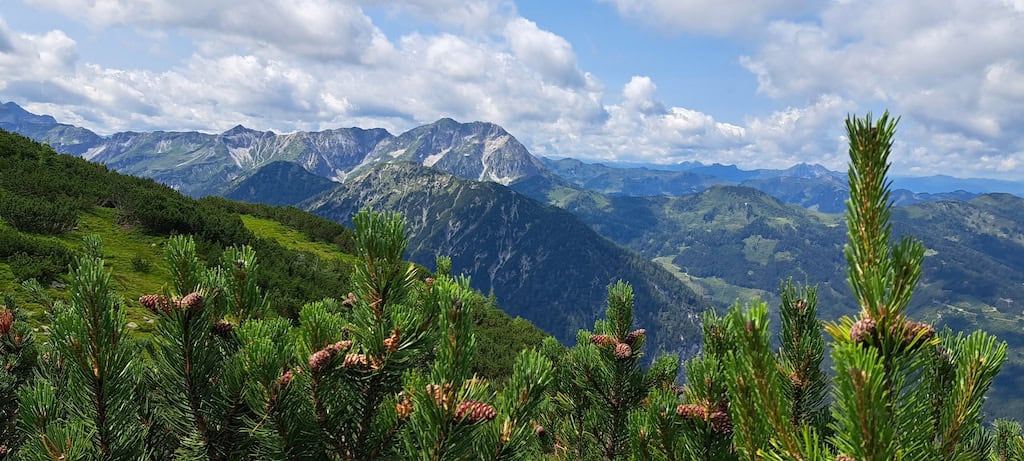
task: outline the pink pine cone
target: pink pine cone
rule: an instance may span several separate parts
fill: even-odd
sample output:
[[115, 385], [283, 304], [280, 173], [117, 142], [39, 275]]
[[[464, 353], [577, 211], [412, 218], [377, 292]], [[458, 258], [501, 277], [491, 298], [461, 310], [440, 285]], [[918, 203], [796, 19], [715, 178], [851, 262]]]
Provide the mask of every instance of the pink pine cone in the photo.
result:
[[628, 344], [624, 343], [618, 343], [615, 348], [615, 356], [619, 359], [629, 359], [632, 355], [632, 348]]
[[[312, 371], [317, 372], [324, 368], [338, 353], [344, 350], [348, 350], [352, 345], [351, 341], [339, 341], [339, 342], [329, 345], [314, 353], [309, 360], [309, 366]], [[345, 362], [348, 367], [348, 358], [346, 357]]]
[[873, 338], [877, 330], [877, 324], [874, 319], [865, 318], [855, 322], [851, 329], [851, 340], [859, 344], [865, 343]]

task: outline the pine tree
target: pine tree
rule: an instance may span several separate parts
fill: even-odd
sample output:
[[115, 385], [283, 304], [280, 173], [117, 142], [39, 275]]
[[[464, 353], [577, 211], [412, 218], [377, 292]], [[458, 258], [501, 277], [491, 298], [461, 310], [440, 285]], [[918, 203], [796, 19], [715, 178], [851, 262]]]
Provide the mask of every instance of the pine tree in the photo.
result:
[[4, 294], [4, 302], [0, 307], [0, 460], [11, 459], [22, 439], [16, 428], [18, 409], [17, 393], [31, 378], [36, 359], [36, 351], [34, 337], [31, 330], [25, 322], [21, 320], [21, 314], [12, 295]]
[[141, 351], [128, 337], [123, 305], [110, 287], [110, 273], [105, 270], [96, 239], [86, 241], [86, 255], [79, 258], [70, 275], [70, 301], [55, 307], [52, 323], [53, 358], [61, 372], [52, 372], [19, 391], [20, 423], [28, 438], [20, 453], [27, 459], [84, 459], [135, 460], [143, 455], [142, 441], [144, 430], [139, 421], [137, 410], [142, 382], [142, 370], [137, 359]]
[[630, 415], [648, 395], [653, 387], [671, 379], [675, 374], [678, 362], [678, 357], [668, 355], [656, 362], [656, 366], [644, 371], [642, 365], [643, 347], [647, 332], [643, 329], [635, 329], [633, 318], [634, 301], [632, 288], [627, 283], [619, 282], [609, 286], [606, 320], [596, 321], [593, 333], [581, 331], [577, 338], [577, 345], [561, 354], [555, 360], [565, 369], [559, 377], [559, 387], [555, 399], [558, 409], [554, 419], [560, 422], [557, 435], [559, 439], [556, 455], [584, 460], [595, 459], [613, 460], [627, 458], [630, 448]]
[[238, 436], [241, 418], [246, 414], [243, 390], [245, 364], [232, 358], [239, 348], [233, 331], [250, 319], [261, 317], [266, 310], [265, 298], [256, 284], [258, 267], [254, 252], [249, 247], [231, 248], [224, 252], [221, 266], [211, 271], [198, 257], [193, 239], [186, 237], [173, 237], [166, 244], [166, 261], [171, 274], [171, 287], [162, 295], [147, 295], [140, 298], [139, 302], [158, 318], [152, 342], [152, 366], [149, 372], [157, 427], [167, 429], [176, 441], [177, 456], [199, 457], [214, 460], [228, 459], [241, 442]]

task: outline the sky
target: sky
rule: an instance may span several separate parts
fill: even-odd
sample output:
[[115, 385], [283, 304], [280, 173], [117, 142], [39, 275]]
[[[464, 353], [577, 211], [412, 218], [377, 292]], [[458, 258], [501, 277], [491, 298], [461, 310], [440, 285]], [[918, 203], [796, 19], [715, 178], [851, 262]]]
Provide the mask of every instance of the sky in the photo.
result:
[[598, 161], [726, 163], [748, 168], [785, 168], [800, 161], [845, 170], [847, 152], [843, 121], [847, 116], [890, 111], [901, 118], [891, 162], [895, 174], [1024, 179], [1024, 0], [518, 0], [0, 0], [0, 99], [106, 135], [118, 131], [175, 130], [224, 131], [236, 125], [281, 133], [355, 126], [382, 127], [396, 134], [443, 117], [498, 123], [537, 155]]

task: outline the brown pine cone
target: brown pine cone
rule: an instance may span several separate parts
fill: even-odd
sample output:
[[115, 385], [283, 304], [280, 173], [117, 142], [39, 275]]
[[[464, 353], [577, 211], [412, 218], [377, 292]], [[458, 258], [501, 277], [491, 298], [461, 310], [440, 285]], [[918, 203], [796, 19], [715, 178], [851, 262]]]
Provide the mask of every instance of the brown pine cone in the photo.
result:
[[716, 411], [711, 414], [709, 418], [712, 430], [720, 434], [731, 434], [733, 429], [731, 419], [728, 413], [721, 411]]
[[383, 344], [387, 352], [396, 352], [399, 346], [401, 338], [401, 333], [399, 328], [395, 328], [389, 337], [383, 340]]
[[396, 412], [400, 420], [408, 418], [411, 414], [413, 410], [413, 404], [411, 400], [407, 396], [403, 395], [401, 400], [396, 404]]
[[2, 309], [0, 312], [0, 336], [6, 336], [11, 330], [13, 326], [14, 321], [13, 312], [7, 309]]
[[347, 368], [365, 368], [368, 364], [368, 360], [365, 354], [347, 354], [344, 359], [343, 366]]
[[492, 406], [483, 402], [472, 400], [465, 400], [456, 407], [454, 416], [455, 420], [472, 424], [494, 420], [497, 414], [496, 409]]
[[703, 406], [695, 404], [682, 404], [677, 407], [676, 412], [677, 415], [686, 419], [697, 421], [698, 420], [702, 421], [706, 419], [707, 414], [706, 410]]
[[933, 326], [923, 322], [909, 321], [903, 324], [903, 339], [908, 342], [912, 341], [920, 337], [920, 341], [926, 341], [934, 337], [935, 333], [935, 329]]
[[602, 347], [613, 345], [616, 343], [615, 339], [608, 335], [600, 334], [596, 335], [590, 335], [590, 342], [595, 345]]
[[171, 308], [171, 303], [165, 296], [161, 295], [152, 294], [139, 297], [139, 302], [148, 310], [154, 314], [169, 313]]
[[220, 320], [215, 323], [212, 327], [212, 333], [217, 336], [223, 338], [229, 338], [233, 331], [234, 326], [231, 322], [224, 320]]
[[449, 399], [448, 395], [450, 394], [451, 386], [450, 384], [444, 384], [443, 386], [435, 384], [429, 384], [425, 387], [427, 392], [435, 401], [436, 405], [440, 408], [447, 409], [448, 407]]
[[630, 345], [630, 346], [634, 346], [638, 340], [645, 338], [646, 334], [646, 329], [637, 329], [627, 334], [623, 342]]
[[204, 297], [198, 292], [194, 292], [187, 295], [180, 300], [178, 304], [180, 309], [194, 312], [200, 310], [204, 305]]

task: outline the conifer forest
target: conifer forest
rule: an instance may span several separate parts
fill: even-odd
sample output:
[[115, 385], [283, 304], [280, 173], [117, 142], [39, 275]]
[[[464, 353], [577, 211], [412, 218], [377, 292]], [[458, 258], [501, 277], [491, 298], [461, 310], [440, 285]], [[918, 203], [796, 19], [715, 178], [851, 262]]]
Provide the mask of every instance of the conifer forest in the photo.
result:
[[[211, 261], [190, 234], [171, 238], [163, 250], [168, 275], [161, 291], [127, 300], [115, 291], [99, 238], [87, 238], [80, 253], [69, 257], [68, 298], [46, 300], [49, 328], [44, 336], [28, 327], [13, 295], [0, 307], [0, 459], [33, 460], [572, 460], [796, 460], [803, 461], [1024, 460], [1021, 424], [1008, 420], [987, 421], [981, 406], [1007, 355], [1007, 345], [984, 331], [954, 333], [908, 317], [906, 312], [920, 275], [926, 247], [912, 237], [891, 238], [889, 160], [898, 121], [887, 113], [878, 118], [852, 116], [845, 121], [849, 146], [849, 198], [846, 210], [848, 282], [859, 310], [831, 322], [819, 319], [816, 287], [781, 279], [778, 307], [752, 298], [721, 312], [706, 310], [698, 320], [703, 333], [701, 353], [685, 360], [674, 354], [653, 355], [645, 347], [646, 327], [634, 320], [634, 289], [622, 282], [607, 287], [607, 313], [569, 347], [550, 338], [519, 353], [507, 374], [482, 377], [473, 366], [484, 353], [472, 318], [490, 302], [441, 255], [432, 273], [408, 262], [406, 225], [401, 214], [365, 210], [354, 216], [350, 246], [355, 259], [346, 285], [331, 286], [332, 298], [306, 299], [294, 318], [283, 317], [272, 303], [277, 298], [260, 286], [261, 255], [249, 245], [234, 245]], [[125, 308], [140, 305], [157, 318], [152, 331], [144, 340], [129, 333]]]

